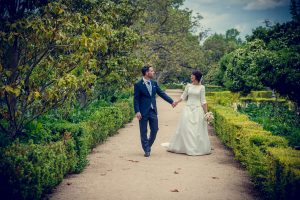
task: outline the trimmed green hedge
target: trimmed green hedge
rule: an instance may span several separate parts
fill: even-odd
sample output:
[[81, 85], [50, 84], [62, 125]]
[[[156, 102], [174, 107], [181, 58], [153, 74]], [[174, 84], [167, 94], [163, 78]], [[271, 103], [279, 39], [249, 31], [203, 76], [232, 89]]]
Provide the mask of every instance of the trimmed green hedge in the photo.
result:
[[68, 140], [47, 144], [49, 145], [21, 144], [16, 142], [8, 148], [1, 150], [0, 176], [1, 188], [1, 197], [6, 197], [8, 199], [40, 199], [43, 192], [50, 192], [52, 188], [62, 181], [64, 175], [75, 167], [76, 163], [76, 153], [74, 147], [74, 140]]
[[[247, 169], [257, 187], [266, 194], [265, 197], [271, 199], [290, 199], [290, 197], [296, 197], [299, 193], [299, 182], [300, 176], [299, 171], [300, 167], [299, 163], [300, 159], [300, 151], [292, 151], [288, 146], [287, 140], [279, 136], [274, 136], [269, 132], [264, 130], [261, 125], [249, 120], [248, 116], [236, 112], [230, 107], [217, 104], [215, 102], [221, 102], [215, 100], [212, 96], [208, 96], [209, 108], [215, 115], [214, 125], [216, 132], [222, 141], [233, 150], [236, 159], [240, 161]], [[284, 173], [277, 174], [278, 168]], [[289, 190], [287, 192], [286, 188], [294, 188]], [[290, 152], [293, 152], [293, 156], [290, 156]], [[281, 149], [279, 154], [277, 149]], [[284, 159], [281, 159], [284, 153]], [[274, 171], [276, 168], [276, 174]]]
[[[163, 87], [167, 89], [184, 89], [186, 84], [182, 83], [166, 83], [162, 85], [164, 86]], [[161, 88], [161, 85], [160, 86]]]
[[213, 103], [225, 106], [232, 106], [234, 102], [235, 103], [241, 102], [243, 103], [248, 102], [267, 103], [288, 103], [286, 99], [280, 98], [272, 98], [272, 92], [270, 91], [251, 91], [251, 93], [246, 96], [241, 96], [240, 93], [235, 93], [228, 91], [223, 91], [219, 92], [208, 92], [206, 95], [212, 99]]
[[243, 97], [239, 98], [239, 102], [240, 101], [244, 103], [252, 103], [250, 102], [259, 103], [283, 103], [281, 104], [287, 103], [287, 100], [285, 99], [279, 98], [281, 99], [269, 98], [260, 98], [246, 97]]
[[227, 89], [221, 86], [211, 85], [205, 85], [205, 88], [206, 92], [218, 92], [227, 90]]
[[279, 199], [296, 199], [300, 197], [300, 164], [299, 151], [291, 149], [283, 148], [269, 148], [268, 150], [270, 161], [271, 176], [269, 180], [270, 184], [274, 186], [275, 195]]
[[66, 121], [62, 121], [50, 124], [52, 132], [61, 134], [63, 139], [59, 141], [46, 144], [33, 144], [32, 142], [24, 144], [17, 141], [5, 148], [0, 149], [0, 189], [1, 197], [5, 197], [8, 199], [41, 199], [42, 195], [51, 191], [57, 185], [61, 182], [64, 176], [70, 173], [80, 173], [87, 164], [87, 156], [91, 149], [96, 146], [99, 142], [103, 142], [106, 138], [114, 134], [121, 127], [132, 119], [134, 115], [133, 107], [130, 100], [125, 100], [116, 103], [111, 107], [100, 107], [93, 113], [89, 117], [78, 123], [73, 123]]

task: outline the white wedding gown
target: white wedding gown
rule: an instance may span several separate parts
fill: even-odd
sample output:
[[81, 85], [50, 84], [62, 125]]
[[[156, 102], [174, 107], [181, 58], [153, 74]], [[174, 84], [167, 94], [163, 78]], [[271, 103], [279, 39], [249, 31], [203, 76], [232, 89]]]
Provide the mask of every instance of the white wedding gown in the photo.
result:
[[211, 147], [208, 135], [208, 128], [207, 122], [204, 117], [204, 112], [201, 104], [206, 104], [205, 93], [205, 87], [202, 85], [197, 85], [189, 84], [186, 87], [180, 99], [187, 100], [186, 104], [181, 114], [177, 129], [175, 133], [171, 139], [169, 143], [164, 143], [160, 145], [167, 147], [167, 151], [178, 153], [183, 153], [189, 155], [203, 155], [211, 153]]

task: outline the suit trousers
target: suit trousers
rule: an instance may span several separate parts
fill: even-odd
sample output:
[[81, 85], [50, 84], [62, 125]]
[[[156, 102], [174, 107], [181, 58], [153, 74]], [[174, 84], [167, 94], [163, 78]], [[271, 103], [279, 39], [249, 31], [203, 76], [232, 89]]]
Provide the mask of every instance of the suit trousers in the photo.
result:
[[[139, 121], [140, 132], [140, 136], [142, 147], [145, 153], [146, 152], [151, 152], [151, 147], [153, 144], [155, 140], [158, 130], [158, 121], [157, 114], [154, 109], [150, 109], [150, 110], [147, 115], [141, 117], [143, 118]], [[150, 128], [150, 132], [149, 139], [147, 135], [148, 129], [147, 131], [148, 121], [149, 123]]]

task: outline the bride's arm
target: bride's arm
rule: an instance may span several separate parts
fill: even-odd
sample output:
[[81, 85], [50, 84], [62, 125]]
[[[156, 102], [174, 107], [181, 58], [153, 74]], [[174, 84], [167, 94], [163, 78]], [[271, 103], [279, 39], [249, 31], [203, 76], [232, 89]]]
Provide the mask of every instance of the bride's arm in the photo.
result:
[[208, 112], [208, 108], [205, 95], [205, 87], [204, 84], [200, 92], [200, 98], [201, 104], [205, 114]]
[[207, 113], [208, 112], [208, 108], [207, 103], [203, 104], [202, 103], [202, 107], [204, 111], [204, 113]]
[[180, 99], [175, 102], [176, 104], [176, 105], [182, 101], [182, 100], [186, 100], [188, 95], [188, 90], [189, 84], [187, 84], [184, 91], [181, 96]]
[[181, 102], [183, 100], [181, 98], [175, 102], [177, 104]]

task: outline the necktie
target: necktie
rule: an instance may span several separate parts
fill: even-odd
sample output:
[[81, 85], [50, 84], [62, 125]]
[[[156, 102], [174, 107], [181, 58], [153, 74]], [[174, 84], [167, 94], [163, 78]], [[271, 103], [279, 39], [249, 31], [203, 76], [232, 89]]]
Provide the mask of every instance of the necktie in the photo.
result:
[[[152, 95], [152, 89], [151, 82], [150, 81], [146, 81], [146, 86], [150, 95], [151, 97]], [[153, 105], [152, 104], [151, 102], [151, 108], [154, 109]]]
[[149, 94], [152, 96], [152, 89], [151, 82], [149, 81], [147, 81], [146, 84]]

